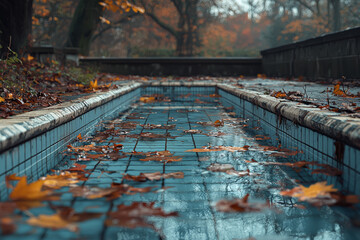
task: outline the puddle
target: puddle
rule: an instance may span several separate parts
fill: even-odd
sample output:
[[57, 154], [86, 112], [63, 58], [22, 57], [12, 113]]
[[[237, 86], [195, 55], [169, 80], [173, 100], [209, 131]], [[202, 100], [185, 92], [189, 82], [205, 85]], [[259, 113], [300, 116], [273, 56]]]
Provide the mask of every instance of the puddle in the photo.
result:
[[[68, 193], [68, 187], [58, 191], [64, 192], [60, 201], [55, 201], [51, 204], [72, 207], [78, 212], [85, 210], [104, 214], [104, 216], [80, 223], [78, 233], [73, 233], [67, 230], [53, 230], [38, 228], [34, 230], [26, 224], [20, 224], [18, 231], [14, 237], [28, 237], [34, 239], [71, 238], [96, 239], [157, 239], [161, 238], [174, 239], [253, 239], [315, 239], [356, 239], [360, 237], [358, 208], [353, 207], [327, 206], [315, 207], [306, 201], [300, 202], [297, 197], [281, 196], [280, 191], [297, 187], [296, 182], [308, 186], [316, 182], [306, 170], [306, 164], [297, 167], [277, 164], [275, 162], [294, 163], [297, 155], [302, 153], [297, 149], [286, 149], [277, 145], [269, 148], [277, 136], [268, 136], [260, 129], [249, 125], [249, 120], [234, 117], [230, 110], [221, 106], [216, 97], [209, 97], [214, 92], [210, 88], [208, 92], [201, 92], [190, 95], [173, 95], [171, 102], [138, 103], [117, 119], [102, 123], [98, 132], [88, 136], [82, 136], [82, 142], [76, 144], [69, 150], [65, 160], [68, 164], [61, 163], [60, 170], [68, 169], [76, 158], [78, 164], [83, 164], [88, 178], [81, 186], [109, 188], [113, 182], [147, 190], [140, 190], [107, 200], [103, 198], [88, 199], [81, 194], [76, 197]], [[140, 227], [133, 229], [121, 228], [105, 223], [105, 215], [110, 216], [120, 204], [130, 205], [135, 202], [154, 202], [156, 208], [161, 207], [165, 213], [178, 212], [178, 217], [157, 217], [152, 215], [146, 219], [153, 227], [148, 228]], [[223, 208], [219, 207], [219, 201], [225, 200], [244, 199], [247, 195], [248, 199], [242, 212], [229, 212], [229, 204]], [[33, 214], [54, 214], [47, 203], [44, 207], [28, 210]], [[132, 176], [144, 175], [136, 180], [124, 179], [125, 174]], [[79, 146], [87, 146], [85, 150], [74, 151]], [[156, 173], [155, 181], [153, 175], [143, 174]]]

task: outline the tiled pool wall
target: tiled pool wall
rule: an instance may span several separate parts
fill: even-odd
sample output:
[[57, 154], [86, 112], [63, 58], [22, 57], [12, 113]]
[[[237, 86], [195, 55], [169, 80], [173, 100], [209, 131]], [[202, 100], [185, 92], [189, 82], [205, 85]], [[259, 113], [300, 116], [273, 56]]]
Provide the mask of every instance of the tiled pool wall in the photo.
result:
[[[174, 101], [193, 101], [198, 98], [197, 94], [203, 95], [207, 95], [214, 94], [217, 90], [216, 86], [211, 87], [205, 86], [195, 86], [191, 87], [185, 86], [146, 86], [148, 87], [143, 87], [142, 90], [141, 94], [144, 95], [158, 94], [162, 94], [169, 97]], [[192, 94], [186, 97], [184, 96], [188, 94]]]
[[[348, 145], [344, 144], [343, 158], [337, 161], [336, 153], [336, 140], [313, 130], [299, 125], [283, 117], [280, 117], [276, 114], [260, 107], [225, 90], [219, 89], [219, 93], [221, 96], [221, 102], [225, 107], [229, 107], [233, 106], [237, 117], [240, 117], [251, 120], [248, 121], [249, 127], [261, 127], [266, 134], [271, 138], [271, 143], [276, 147], [279, 143], [285, 148], [294, 148], [304, 152], [288, 158], [287, 162], [293, 159], [300, 161], [313, 161], [322, 164], [328, 164], [341, 170], [343, 174], [339, 176], [327, 176], [323, 174], [314, 174], [310, 177], [317, 181], [326, 181], [345, 191], [360, 194], [360, 163], [357, 163], [357, 159], [360, 159], [360, 150]], [[309, 177], [312, 170], [320, 167], [310, 165], [308, 172]]]
[[12, 148], [5, 151], [0, 154], [0, 200], [4, 200], [8, 197], [9, 191], [5, 185], [5, 176], [15, 173], [18, 175], [27, 175], [30, 181], [35, 180], [44, 175], [58, 163], [62, 160], [62, 152], [66, 150], [66, 146], [76, 139], [79, 133], [84, 134], [90, 131], [100, 121], [129, 108], [134, 101], [138, 100], [141, 91], [138, 87], [136, 90], [129, 92], [102, 105], [95, 108], [76, 118], [31, 139]]

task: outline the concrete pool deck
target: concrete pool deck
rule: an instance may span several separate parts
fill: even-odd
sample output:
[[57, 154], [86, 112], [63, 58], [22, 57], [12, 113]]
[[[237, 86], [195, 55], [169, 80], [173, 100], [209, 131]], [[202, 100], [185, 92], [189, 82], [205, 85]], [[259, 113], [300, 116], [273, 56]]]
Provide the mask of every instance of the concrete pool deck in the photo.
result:
[[[108, 201], [102, 198], [91, 200], [68, 193], [68, 189], [62, 189], [61, 201], [52, 203], [74, 208], [78, 212], [89, 209], [93, 212], [103, 214], [100, 218], [81, 223], [79, 234], [64, 230], [53, 231], [40, 228], [33, 228], [26, 224], [20, 224], [18, 231], [8, 239], [28, 238], [33, 239], [67, 239], [72, 238], [101, 239], [157, 239], [165, 237], [169, 239], [243, 239], [251, 237], [258, 239], [300, 239], [314, 237], [340, 239], [353, 239], [359, 236], [359, 231], [353, 224], [353, 220], [358, 218], [358, 210], [343, 208], [339, 210], [327, 207], [317, 208], [306, 205], [306, 210], [296, 207], [296, 199], [283, 197], [279, 194], [280, 190], [296, 186], [294, 180], [299, 180], [303, 184], [311, 184], [315, 182], [307, 173], [299, 173], [292, 169], [247, 162], [254, 158], [257, 162], [274, 162], [278, 159], [255, 147], [248, 151], [226, 152], [226, 151], [198, 153], [185, 151], [206, 146], [227, 146], [238, 147], [274, 144], [267, 142], [265, 138], [256, 141], [256, 135], [263, 136], [268, 134], [252, 127], [246, 130], [246, 122], [234, 119], [218, 127], [212, 125], [199, 123], [233, 118], [233, 114], [225, 111], [214, 98], [209, 98], [216, 86], [220, 89], [244, 99], [258, 107], [265, 109], [296, 123], [340, 139], [351, 146], [358, 148], [359, 130], [359, 121], [355, 118], [343, 118], [340, 114], [271, 97], [262, 93], [238, 88], [229, 83], [187, 82], [157, 82], [159, 83], [133, 84], [118, 91], [118, 96], [143, 86], [149, 87], [149, 93], [156, 93], [156, 87], [182, 87], [184, 96], [188, 87], [199, 87], [212, 86], [214, 89], [194, 91], [191, 97], [167, 95], [177, 97], [177, 101], [135, 105], [127, 112], [118, 117], [123, 122], [135, 122], [135, 128], [125, 129], [117, 125], [121, 121], [110, 122], [117, 130], [128, 132], [136, 137], [124, 137], [120, 142], [123, 146], [122, 152], [131, 153], [116, 161], [97, 160], [81, 161], [89, 172], [87, 181], [81, 182], [81, 186], [92, 187], [108, 187], [112, 182], [125, 183], [138, 188], [158, 186], [150, 192], [133, 195], [124, 195], [120, 198]], [[121, 204], [128, 205], [135, 201], [155, 202], [156, 207], [162, 207], [165, 212], [179, 212], [179, 217], [163, 218], [150, 217], [149, 221], [154, 224], [155, 230], [140, 228], [134, 230], [105, 225], [105, 218]], [[242, 198], [250, 193], [250, 201], [263, 204], [268, 201], [272, 208], [264, 209], [259, 213], [221, 213], [213, 206], [221, 199]], [[173, 179], [162, 179], [158, 181], [136, 182], [124, 179], [123, 174], [138, 175], [142, 173], [158, 172], [165, 174], [181, 171], [185, 178]], [[135, 152], [169, 151], [182, 160], [165, 163], [139, 160], [145, 156], [131, 154]], [[250, 174], [240, 177], [206, 169], [214, 163], [232, 165], [236, 171], [249, 171]], [[51, 214], [55, 211], [48, 206], [31, 210], [32, 214]], [[112, 145], [114, 140], [118, 141], [118, 136], [113, 136], [95, 144], [102, 146]], [[58, 166], [58, 170], [68, 169], [73, 163], [69, 156]], [[146, 124], [163, 125], [177, 125], [172, 129], [148, 128]], [[103, 125], [87, 136], [95, 136], [108, 128], [106, 120]], [[157, 138], [148, 139], [140, 134], [148, 132], [163, 135]], [[80, 145], [92, 144], [92, 139], [85, 140]], [[185, 132], [192, 129], [203, 133]], [[76, 141], [76, 133], [69, 141]], [[91, 109], [88, 104], [84, 104], [87, 108], [85, 112]], [[275, 142], [277, 136], [269, 136]], [[5, 129], [10, 125], [2, 125]], [[322, 124], [329, 128], [321, 128]], [[293, 161], [291, 157], [285, 161]]]

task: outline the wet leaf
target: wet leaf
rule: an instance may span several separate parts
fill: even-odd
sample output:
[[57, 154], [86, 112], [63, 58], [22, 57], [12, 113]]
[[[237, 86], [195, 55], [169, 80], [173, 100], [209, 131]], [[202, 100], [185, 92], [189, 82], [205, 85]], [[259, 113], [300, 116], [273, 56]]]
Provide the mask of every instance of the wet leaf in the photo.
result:
[[9, 217], [4, 217], [6, 218], [0, 218], [0, 224], [1, 234], [4, 235], [8, 235], [12, 234], [16, 231], [17, 227], [13, 219]]
[[182, 160], [182, 157], [178, 156], [173, 156], [173, 153], [172, 153], [168, 151], [157, 151], [155, 152], [149, 152], [145, 154], [146, 158], [141, 158], [140, 161], [157, 161], [166, 163], [173, 162], [177, 162]]
[[12, 174], [10, 175], [5, 176], [6, 187], [7, 186], [9, 188], [13, 188], [13, 186], [11, 184], [12, 181], [18, 181], [22, 178], [20, 177], [15, 174]]
[[59, 189], [63, 187], [72, 186], [82, 180], [82, 181], [87, 180], [83, 172], [74, 172], [64, 171], [66, 172], [61, 172], [58, 176], [57, 174], [49, 175], [41, 179], [45, 182], [44, 183], [43, 186], [47, 188], [54, 189]]
[[335, 188], [334, 190], [333, 185], [329, 185], [325, 182], [318, 182], [307, 187], [300, 185], [299, 186], [289, 190], [281, 191], [280, 194], [284, 196], [289, 196], [298, 198], [301, 201], [306, 201], [315, 206], [332, 205], [350, 205], [358, 203], [359, 201], [358, 197], [353, 195], [346, 196], [340, 193]]
[[110, 188], [89, 187], [85, 186], [86, 187], [74, 187], [70, 189], [70, 191], [73, 195], [75, 197], [81, 197], [89, 199], [95, 199], [102, 198], [106, 197], [109, 200], [116, 199], [122, 196], [123, 194], [132, 195], [136, 193], [146, 193], [151, 191], [154, 187], [136, 188], [126, 184], [112, 183]]
[[261, 211], [265, 208], [269, 208], [269, 203], [250, 203], [248, 202], [249, 194], [246, 194], [244, 198], [240, 199], [228, 200], [222, 200], [216, 203], [216, 207], [217, 211], [226, 212], [257, 212]]
[[[23, 176], [15, 187], [9, 196], [11, 200], [16, 201], [16, 202], [19, 207], [20, 208], [25, 209], [29, 207], [35, 206], [39, 206], [39, 204], [35, 202], [39, 201], [50, 200], [55, 200], [59, 198], [60, 197], [55, 196], [51, 196], [53, 192], [50, 190], [43, 190], [44, 180], [38, 180], [29, 184], [27, 182], [26, 176]], [[32, 203], [31, 201], [36, 201]]]
[[178, 216], [177, 212], [166, 213], [160, 208], [154, 208], [154, 202], [149, 203], [139, 202], [134, 202], [128, 206], [122, 204], [117, 206], [117, 210], [110, 213], [108, 218], [106, 221], [106, 225], [111, 226], [118, 226], [130, 228], [142, 227], [146, 227], [155, 228], [154, 225], [146, 221], [146, 217], [150, 216], [165, 217], [171, 217]]
[[73, 208], [69, 207], [61, 206], [52, 207], [57, 211], [57, 214], [64, 220], [68, 222], [75, 223], [86, 221], [92, 219], [101, 217], [104, 214], [100, 213], [85, 212], [77, 213]]
[[48, 228], [53, 230], [66, 229], [70, 231], [74, 232], [78, 231], [78, 227], [77, 224], [65, 220], [58, 214], [55, 214], [51, 215], [40, 215], [37, 217], [32, 217], [26, 221], [30, 225], [44, 228]]
[[79, 135], [77, 137], [78, 140], [82, 140], [83, 139], [81, 135], [81, 133], [79, 133]]

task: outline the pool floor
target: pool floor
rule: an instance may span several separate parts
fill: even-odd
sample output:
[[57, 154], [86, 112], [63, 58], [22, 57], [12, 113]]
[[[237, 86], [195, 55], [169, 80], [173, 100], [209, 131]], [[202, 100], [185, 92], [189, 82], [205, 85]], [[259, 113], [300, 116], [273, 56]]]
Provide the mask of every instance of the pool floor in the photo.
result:
[[[258, 146], [266, 146], [268, 136], [264, 136], [261, 129], [248, 129], [246, 119], [236, 118], [219, 104], [216, 98], [200, 96], [197, 101], [184, 98], [180, 101], [147, 103], [136, 103], [128, 112], [122, 113], [114, 120], [104, 122], [98, 127], [98, 131], [83, 137], [83, 141], [76, 143], [82, 145], [111, 146], [115, 143], [123, 144], [122, 152], [128, 154], [116, 161], [94, 160], [79, 161], [89, 172], [87, 181], [82, 182], [82, 186], [108, 188], [113, 182], [130, 185], [137, 188], [154, 187], [151, 191], [131, 195], [125, 194], [118, 198], [110, 200], [103, 198], [89, 199], [69, 193], [69, 188], [62, 188], [59, 192], [63, 193], [60, 201], [53, 201], [52, 205], [70, 206], [78, 212], [87, 211], [104, 214], [102, 216], [79, 224], [79, 231], [75, 233], [67, 230], [53, 230], [30, 226], [25, 223], [20, 224], [17, 232], [7, 238], [12, 239], [177, 239], [355, 239], [360, 239], [360, 232], [353, 222], [358, 216], [357, 209], [341, 207], [315, 207], [303, 202], [299, 202], [294, 198], [281, 196], [279, 191], [294, 188], [296, 181], [305, 184], [313, 183], [311, 177], [291, 168], [273, 165], [263, 165], [255, 162], [292, 161], [290, 156], [285, 159], [277, 157], [263, 150]], [[135, 202], [154, 202], [156, 207], [161, 207], [165, 213], [177, 212], [179, 216], [163, 217], [149, 216], [146, 221], [155, 227], [139, 227], [132, 229], [105, 224], [106, 218], [122, 204], [129, 205]], [[260, 207], [254, 211], [231, 213], [218, 211], [215, 204], [224, 199], [229, 200], [243, 198], [248, 194], [248, 202]], [[166, 173], [180, 172], [184, 174], [184, 178], [169, 178], [151, 181], [138, 182], [124, 179], [124, 173], [134, 176], [155, 172]], [[165, 162], [157, 161], [143, 161], [147, 152], [168, 151], [176, 157], [174, 161]], [[223, 172], [215, 172], [207, 168], [214, 163], [223, 164], [231, 164], [235, 170], [245, 172], [244, 176], [236, 176]], [[248, 150], [240, 151], [188, 152], [196, 148], [222, 146], [241, 147], [250, 146]], [[53, 214], [54, 210], [47, 206], [29, 210], [32, 214]], [[74, 163], [72, 155], [67, 155], [59, 169], [66, 169]], [[110, 129], [114, 133], [101, 138], [95, 138]], [[169, 129], [158, 129], [165, 126]], [[156, 136], [150, 134], [161, 134]]]

